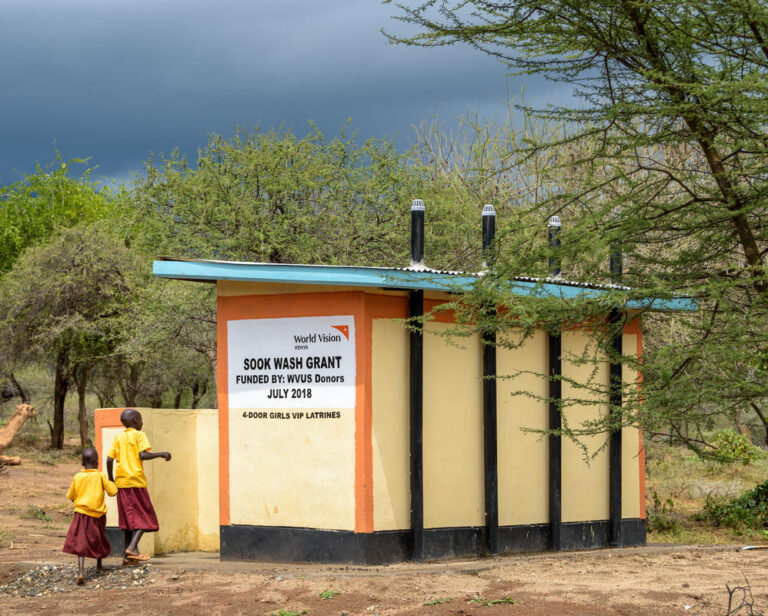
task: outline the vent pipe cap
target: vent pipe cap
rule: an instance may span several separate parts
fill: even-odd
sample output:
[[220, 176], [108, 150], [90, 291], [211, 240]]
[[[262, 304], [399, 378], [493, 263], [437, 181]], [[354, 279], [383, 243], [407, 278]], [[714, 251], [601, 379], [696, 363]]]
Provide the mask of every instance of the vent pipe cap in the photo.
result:
[[412, 202], [411, 207], [411, 211], [425, 211], [425, 206], [423, 200], [419, 199], [414, 199]]
[[491, 216], [495, 217], [496, 216], [496, 212], [494, 206], [489, 204], [487, 204], [483, 206], [482, 212], [482, 216]]
[[551, 216], [548, 222], [548, 228], [559, 228], [563, 225], [561, 225], [561, 221], [559, 216]]

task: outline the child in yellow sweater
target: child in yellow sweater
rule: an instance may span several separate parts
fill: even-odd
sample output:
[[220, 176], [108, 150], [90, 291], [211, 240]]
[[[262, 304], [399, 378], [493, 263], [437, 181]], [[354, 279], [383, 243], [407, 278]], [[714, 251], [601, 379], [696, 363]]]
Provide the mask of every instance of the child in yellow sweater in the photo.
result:
[[104, 492], [111, 496], [116, 495], [117, 486], [98, 470], [98, 452], [92, 448], [85, 448], [82, 453], [83, 470], [75, 474], [66, 497], [74, 502], [74, 516], [64, 543], [63, 552], [78, 555], [78, 572], [77, 585], [84, 584], [84, 562], [86, 557], [97, 559], [97, 570], [103, 570], [102, 559], [110, 555], [111, 547], [105, 533], [107, 508], [105, 503]]
[[[119, 528], [124, 531], [125, 540], [124, 565], [134, 564], [138, 561], [148, 560], [150, 556], [139, 554], [138, 543], [144, 532], [156, 532], [159, 528], [158, 520], [147, 489], [147, 482], [143, 467], [144, 461], [160, 458], [170, 462], [171, 456], [169, 452], [152, 452], [148, 438], [142, 430], [143, 422], [141, 414], [135, 409], [123, 409], [120, 419], [126, 429], [115, 437], [113, 444], [107, 455], [106, 466], [109, 479], [114, 480], [118, 488], [117, 501]], [[117, 464], [116, 472], [113, 476], [113, 467], [115, 460]]]

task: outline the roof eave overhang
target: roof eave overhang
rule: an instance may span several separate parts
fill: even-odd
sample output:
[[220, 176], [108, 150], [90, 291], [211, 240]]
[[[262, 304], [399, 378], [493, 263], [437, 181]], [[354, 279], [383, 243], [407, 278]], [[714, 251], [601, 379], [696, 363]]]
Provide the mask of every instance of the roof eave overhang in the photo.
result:
[[[214, 261], [166, 260], [153, 261], [153, 274], [160, 278], [207, 282], [215, 282], [221, 280], [285, 284], [301, 284], [325, 286], [348, 286], [391, 289], [404, 291], [417, 290], [462, 293], [470, 290], [480, 277], [473, 274], [452, 274], [429, 271], [372, 267], [278, 264]], [[575, 286], [548, 282], [515, 280], [510, 285], [511, 295], [548, 298], [555, 297], [563, 299], [593, 297], [597, 299], [608, 291], [582, 286]], [[696, 300], [681, 297], [668, 299], [658, 298], [631, 300], [625, 306], [631, 310], [675, 311], [695, 311], [699, 309]]]

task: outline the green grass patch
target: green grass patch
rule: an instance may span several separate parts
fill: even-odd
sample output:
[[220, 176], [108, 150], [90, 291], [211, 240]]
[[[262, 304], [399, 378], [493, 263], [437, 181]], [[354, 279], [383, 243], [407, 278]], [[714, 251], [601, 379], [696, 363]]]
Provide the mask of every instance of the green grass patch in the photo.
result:
[[12, 544], [12, 536], [10, 532], [1, 527], [0, 528], [0, 548], [8, 546]]
[[19, 517], [26, 519], [36, 519], [41, 521], [50, 522], [51, 518], [41, 507], [34, 505], [30, 505], [26, 510], [21, 513]]
[[433, 606], [451, 602], [453, 598], [449, 597], [444, 597], [446, 598], [436, 598], [429, 601], [423, 603], [422, 605], [425, 606]]
[[324, 600], [332, 599], [337, 596], [341, 594], [341, 591], [329, 590], [325, 590], [319, 593], [319, 597]]
[[270, 615], [271, 616], [301, 616], [307, 613], [307, 610], [297, 611], [292, 610], [288, 609], [280, 609], [279, 611]]
[[517, 600], [510, 596], [505, 597], [497, 599], [490, 599], [482, 597], [476, 596], [471, 599], [472, 603], [473, 602], [483, 606], [491, 607], [495, 605], [504, 604], [521, 604], [524, 602]]

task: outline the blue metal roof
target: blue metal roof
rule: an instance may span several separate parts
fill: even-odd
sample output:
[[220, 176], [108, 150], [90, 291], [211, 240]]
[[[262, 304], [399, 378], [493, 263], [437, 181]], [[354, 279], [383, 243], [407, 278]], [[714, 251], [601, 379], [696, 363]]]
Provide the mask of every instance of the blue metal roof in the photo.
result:
[[[206, 281], [226, 280], [271, 283], [369, 287], [399, 290], [427, 290], [459, 293], [471, 289], [481, 275], [458, 272], [446, 272], [428, 269], [309, 265], [193, 260], [164, 259], [153, 262], [153, 275], [161, 278]], [[521, 278], [510, 281], [510, 292], [514, 295], [541, 297], [575, 298], [580, 297], [599, 297], [611, 289], [630, 289], [608, 285], [594, 285], [556, 279]], [[695, 299], [681, 297], [670, 299], [651, 298], [640, 300], [630, 300], [626, 306], [631, 309], [647, 309], [667, 311], [698, 311], [698, 304]]]

